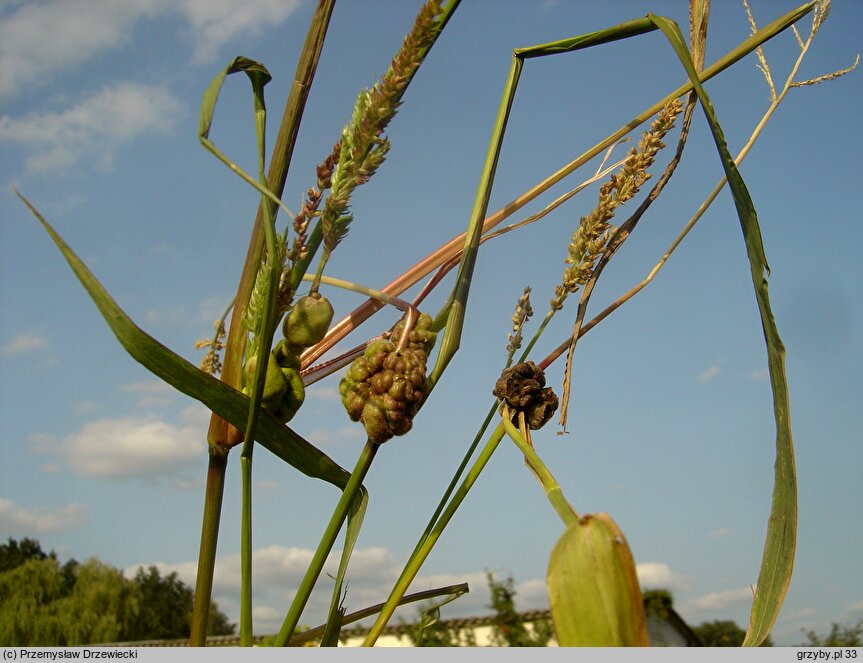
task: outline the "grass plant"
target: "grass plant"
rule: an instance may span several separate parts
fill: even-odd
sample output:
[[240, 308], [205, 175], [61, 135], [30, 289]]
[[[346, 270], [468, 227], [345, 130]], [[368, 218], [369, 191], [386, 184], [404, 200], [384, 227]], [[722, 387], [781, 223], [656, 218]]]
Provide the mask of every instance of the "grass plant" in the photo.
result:
[[[561, 430], [566, 430], [572, 368], [578, 340], [648, 285], [726, 184], [733, 194], [751, 270], [751, 277], [766, 343], [776, 423], [776, 464], [770, 521], [745, 645], [758, 645], [767, 637], [783, 602], [792, 573], [796, 536], [797, 494], [783, 347], [772, 313], [767, 288], [767, 263], [755, 207], [737, 167], [792, 88], [815, 85], [848, 73], [852, 68], [797, 82], [797, 69], [829, 11], [829, 1], [810, 2], [759, 29], [745, 0], [753, 34], [711, 65], [703, 64], [710, 2], [692, 0], [689, 43], [674, 22], [652, 14], [594, 33], [514, 50], [467, 229], [379, 290], [326, 274], [330, 257], [353, 231], [352, 194], [374, 177], [392, 146], [385, 133], [414, 77], [458, 7], [458, 0], [425, 2], [398, 53], [378, 83], [360, 92], [348, 124], [316, 168], [300, 211], [292, 214], [281, 200], [305, 104], [333, 11], [334, 0], [320, 0], [312, 19], [270, 161], [266, 166], [264, 89], [271, 76], [262, 64], [239, 56], [216, 76], [204, 95], [199, 130], [201, 144], [260, 194], [260, 201], [235, 299], [214, 328], [213, 337], [199, 342], [207, 353], [198, 369], [137, 328], [41, 214], [21, 197], [48, 233], [125, 349], [158, 377], [205, 404], [213, 412], [208, 432], [209, 452], [191, 644], [204, 645], [229, 451], [239, 445], [242, 482], [242, 577], [240, 634], [243, 645], [252, 644], [252, 486], [254, 449], [258, 443], [306, 476], [297, 480], [324, 480], [342, 492], [273, 645], [299, 644], [312, 636], [296, 630], [327, 558], [341, 532], [346, 533], [326, 624], [311, 632], [325, 644], [337, 644], [340, 626], [358, 618], [378, 615], [364, 644], [373, 646], [398, 605], [421, 598], [461, 595], [467, 588], [461, 584], [411, 596], [406, 591], [499, 446], [507, 438], [515, 444], [563, 523], [562, 537], [550, 555], [548, 585], [559, 642], [566, 645], [645, 644], [644, 614], [632, 555], [611, 515], [577, 513], [532, 443], [531, 432], [545, 425], [557, 410]], [[579, 219], [563, 256], [563, 278], [551, 291], [549, 309], [522, 350], [533, 312], [530, 287], [517, 300], [499, 392], [462, 459], [445, 491], [385, 602], [348, 616], [342, 605], [350, 559], [370, 499], [363, 483], [386, 439], [409, 433], [415, 413], [433, 394], [445, 370], [457, 356], [475, 268], [483, 243], [541, 220], [596, 180], [603, 180], [594, 209]], [[688, 82], [666, 93], [632, 120], [492, 214], [488, 209], [507, 124], [526, 60], [571, 54], [605, 43], [637, 37], [666, 39], [679, 60]], [[677, 169], [696, 108], [705, 114], [725, 174], [647, 277], [590, 320], [586, 311], [598, 279]], [[309, 385], [349, 366], [340, 388], [344, 404], [369, 435], [350, 473], [289, 425]], [[703, 83], [755, 51], [770, 91], [771, 106], [734, 159]], [[217, 147], [209, 133], [221, 86], [237, 72], [251, 81], [258, 153], [258, 172], [248, 175]], [[649, 121], [635, 146], [615, 164], [604, 166], [537, 214], [503, 228], [498, 227], [549, 188], [616, 146]], [[778, 93], [761, 45], [789, 27], [794, 30], [801, 52], [784, 86]], [[386, 305], [404, 312], [398, 325], [370, 339], [360, 337], [351, 351], [320, 362], [334, 346]], [[571, 334], [544, 357], [534, 357], [544, 332], [576, 292], [579, 296]], [[616, 227], [611, 224], [624, 206], [641, 194], [675, 129], [677, 149], [638, 207]], [[331, 324], [333, 309], [323, 294], [330, 288], [345, 288], [369, 299]], [[457, 272], [443, 307], [433, 315], [420, 315], [427, 294], [445, 285], [450, 270]], [[566, 367], [560, 400], [545, 383], [544, 371], [566, 353]], [[400, 298], [406, 290], [428, 276], [430, 280], [412, 302]], [[795, 24], [809, 14], [814, 18], [807, 38], [802, 37]], [[282, 231], [278, 226], [278, 210], [290, 212]], [[309, 282], [309, 295], [297, 298], [302, 283]]]

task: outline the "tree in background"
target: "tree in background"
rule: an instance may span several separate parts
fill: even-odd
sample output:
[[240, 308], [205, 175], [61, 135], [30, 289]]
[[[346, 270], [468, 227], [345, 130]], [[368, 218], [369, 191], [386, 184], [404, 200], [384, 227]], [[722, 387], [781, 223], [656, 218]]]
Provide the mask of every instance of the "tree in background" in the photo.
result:
[[502, 581], [497, 581], [492, 573], [487, 573], [487, 577], [492, 601], [491, 606], [495, 613], [492, 627], [491, 644], [498, 646], [521, 647], [537, 647], [546, 646], [554, 634], [552, 623], [547, 619], [534, 621], [532, 629], [527, 627], [515, 608], [515, 592], [511, 575]]
[[55, 557], [40, 559], [30, 559], [12, 569], [0, 574], [0, 643], [6, 646], [70, 646], [101, 642], [117, 641], [137, 614], [138, 602], [136, 589], [119, 571], [93, 558], [81, 564], [75, 564], [72, 573], [72, 585]]
[[43, 560], [49, 557], [42, 549], [38, 541], [33, 539], [25, 538], [19, 542], [9, 537], [7, 544], [0, 544], [0, 573], [11, 570], [30, 560]]
[[[745, 630], [730, 620], [717, 620], [705, 622], [692, 628], [701, 641], [703, 646], [708, 647], [741, 647], [745, 636]], [[771, 647], [774, 645], [769, 637], [760, 645], [763, 647]]]
[[[82, 564], [72, 559], [61, 565], [55, 553], [45, 553], [37, 541], [25, 538], [20, 542], [11, 539], [0, 547], [0, 644], [7, 646], [64, 646], [136, 640], [189, 638], [193, 591], [173, 573], [163, 578], [155, 567], [139, 570], [134, 579], [126, 579], [120, 571], [92, 557]], [[209, 634], [214, 635], [232, 634], [235, 628], [215, 605], [211, 609]]]
[[[515, 592], [511, 575], [502, 581], [497, 581], [492, 573], [487, 573], [487, 577], [491, 596], [491, 608], [495, 611], [492, 620], [491, 645], [512, 647], [525, 646], [539, 647], [547, 645], [554, 635], [553, 626], [550, 619], [542, 619], [534, 622], [532, 628], [527, 626], [515, 607]], [[461, 628], [449, 626], [440, 620], [439, 607], [432, 605], [421, 610], [419, 622], [408, 627], [407, 635], [414, 646], [427, 647], [437, 647], [476, 646], [475, 635], [472, 628]]]
[[[140, 568], [132, 581], [139, 591], [140, 609], [137, 618], [124, 635], [124, 640], [130, 641], [154, 639], [167, 639], [188, 638], [190, 634], [192, 609], [194, 593], [192, 588], [182, 582], [174, 571], [163, 578], [155, 566], [151, 566], [146, 569]], [[234, 624], [213, 604], [210, 611], [208, 635], [229, 635], [234, 633]]]
[[432, 605], [420, 610], [419, 619], [416, 623], [407, 625], [406, 635], [415, 647], [446, 647], [475, 646], [476, 644], [472, 630], [448, 626], [440, 620], [440, 612], [439, 607]]
[[670, 611], [673, 607], [673, 596], [667, 589], [653, 589], [647, 590], [642, 593], [646, 613], [664, 619], [668, 617]]
[[832, 623], [830, 632], [826, 635], [822, 636], [812, 630], [805, 632], [808, 641], [801, 646], [829, 647], [858, 647], [863, 646], [863, 618], [854, 625], [841, 625], [837, 623]]

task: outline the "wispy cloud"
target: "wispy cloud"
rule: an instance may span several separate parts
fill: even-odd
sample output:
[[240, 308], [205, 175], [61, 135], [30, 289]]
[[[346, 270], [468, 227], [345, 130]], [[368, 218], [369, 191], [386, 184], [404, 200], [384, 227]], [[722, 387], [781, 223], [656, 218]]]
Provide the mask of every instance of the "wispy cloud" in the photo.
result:
[[43, 335], [33, 332], [23, 332], [18, 334], [0, 347], [0, 356], [14, 356], [26, 354], [35, 351], [49, 347], [49, 342]]
[[651, 589], [664, 589], [680, 591], [684, 591], [688, 589], [689, 585], [688, 580], [683, 576], [673, 571], [667, 564], [663, 563], [646, 562], [637, 564], [636, 568], [639, 581], [642, 588]]
[[730, 532], [729, 528], [725, 527], [721, 527], [708, 533], [708, 538], [715, 540], [727, 537]]
[[749, 372], [748, 377], [752, 380], [763, 380], [769, 378], [769, 371], [766, 367], [761, 369], [755, 370]]
[[199, 62], [207, 61], [215, 57], [220, 47], [239, 36], [256, 36], [266, 27], [272, 27], [280, 24], [298, 9], [301, 4], [299, 0], [246, 0], [242, 3], [238, 3], [234, 0], [186, 0], [180, 4], [180, 10], [190, 25], [195, 46], [194, 51], [195, 60]]
[[42, 2], [22, 3], [16, 10], [6, 10], [0, 18], [0, 98], [16, 95], [26, 85], [33, 85], [73, 70], [98, 55], [132, 43], [134, 27], [143, 20], [179, 15], [184, 36], [191, 43], [195, 60], [201, 62], [211, 60], [225, 44], [241, 37], [257, 36], [266, 28], [278, 26], [300, 7], [300, 0], [245, 0], [241, 4], [231, 0], [90, 0], [86, 2], [75, 2], [68, 0], [46, 0]]
[[39, 111], [17, 118], [0, 116], [0, 143], [15, 143], [23, 147], [27, 154], [24, 165], [26, 174], [43, 174], [69, 168], [83, 162], [91, 163], [99, 169], [110, 169], [116, 151], [140, 136], [169, 132], [182, 110], [182, 105], [165, 87], [124, 82], [102, 88], [62, 111]]
[[[254, 629], [261, 633], [273, 633], [278, 630], [290, 602], [314, 553], [312, 549], [274, 545], [253, 551], [253, 581], [255, 589]], [[372, 547], [354, 550], [348, 579], [346, 607], [349, 612], [383, 601], [400, 572], [402, 563], [388, 548]], [[412, 592], [467, 582], [471, 591], [441, 610], [443, 618], [489, 614], [490, 594], [485, 570], [466, 570], [449, 574], [434, 574], [417, 577], [408, 592]], [[220, 609], [235, 620], [239, 610], [240, 566], [238, 554], [220, 556], [216, 561], [213, 593]], [[330, 554], [321, 577], [320, 590], [315, 592], [302, 618], [310, 624], [323, 622], [330, 598], [326, 589], [332, 582], [326, 574], [335, 575], [341, 551], [335, 551]], [[531, 579], [516, 584], [516, 607], [520, 610], [549, 607], [544, 579]], [[160, 562], [153, 563], [163, 575], [175, 572], [184, 583], [194, 585], [197, 563], [188, 561], [171, 564]], [[413, 619], [418, 611], [414, 605], [402, 609], [405, 619]], [[139, 567], [134, 566], [124, 570], [127, 577], [133, 576]], [[506, 572], [495, 572], [496, 579], [504, 580]]]
[[73, 413], [81, 415], [86, 414], [90, 414], [99, 410], [101, 405], [91, 400], [80, 400], [71, 404], [70, 408]]
[[357, 425], [347, 425], [335, 429], [321, 428], [316, 428], [310, 431], [306, 437], [316, 445], [327, 446], [346, 441], [349, 442], [354, 442], [365, 439], [365, 434], [363, 428]]
[[137, 405], [141, 408], [159, 407], [169, 404], [173, 399], [175, 393], [172, 386], [160, 380], [150, 380], [140, 382], [124, 384], [118, 388], [122, 391], [129, 392], [140, 395]]
[[80, 430], [48, 448], [38, 450], [49, 451], [65, 461], [74, 472], [81, 476], [107, 479], [158, 478], [174, 479], [204, 455], [205, 449], [200, 437], [199, 406], [190, 406], [181, 417], [182, 423], [178, 426], [154, 417], [133, 417], [107, 418], [86, 423]]
[[714, 364], [699, 374], [698, 379], [699, 383], [706, 383], [711, 381], [715, 379], [721, 372], [721, 368], [717, 365]]
[[85, 522], [87, 507], [78, 503], [74, 503], [58, 508], [39, 507], [25, 508], [6, 498], [0, 498], [0, 531], [18, 536], [32, 534], [45, 534], [51, 532], [70, 529]]
[[[0, 97], [13, 95], [26, 85], [61, 74], [87, 61], [96, 54], [128, 43], [133, 25], [141, 18], [154, 15], [158, 9], [165, 7], [165, 3], [158, 0], [125, 0], [119, 3], [112, 0], [91, 0], [87, 2], [71, 2], [67, 0], [50, 0], [46, 2], [23, 3], [16, 10], [5, 15], [0, 22]], [[45, 37], [50, 29], [50, 38]]]
[[697, 609], [706, 611], [711, 610], [725, 610], [731, 607], [744, 604], [751, 602], [753, 595], [752, 589], [749, 587], [710, 593], [704, 596], [693, 599], [690, 603]]

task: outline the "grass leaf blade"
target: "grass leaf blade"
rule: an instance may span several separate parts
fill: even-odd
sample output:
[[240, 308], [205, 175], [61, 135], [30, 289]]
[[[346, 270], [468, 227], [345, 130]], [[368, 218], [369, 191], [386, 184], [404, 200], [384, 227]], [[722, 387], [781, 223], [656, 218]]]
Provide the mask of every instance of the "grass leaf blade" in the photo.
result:
[[[245, 424], [249, 410], [249, 398], [199, 369], [141, 330], [122, 310], [90, 271], [54, 229], [30, 203], [26, 198], [16, 191], [18, 195], [44, 227], [89, 295], [120, 343], [132, 357], [160, 378], [182, 392], [198, 400], [235, 426], [242, 428]], [[317, 448], [267, 414], [262, 412], [256, 431], [257, 440], [273, 453], [310, 477], [322, 479], [341, 488], [346, 485], [350, 474]]]
[[726, 174], [740, 221], [750, 265], [751, 274], [766, 344], [776, 427], [776, 453], [772, 502], [762, 560], [748, 628], [744, 642], [744, 646], [758, 646], [766, 639], [779, 613], [790, 584], [795, 554], [797, 521], [797, 483], [790, 420], [790, 408], [784, 358], [786, 353], [770, 306], [767, 278], [769, 272], [756, 212], [747, 188], [728, 149], [724, 136], [709, 98], [702, 86], [677, 25], [668, 19], [649, 15], [668, 39], [687, 71], [704, 110]]

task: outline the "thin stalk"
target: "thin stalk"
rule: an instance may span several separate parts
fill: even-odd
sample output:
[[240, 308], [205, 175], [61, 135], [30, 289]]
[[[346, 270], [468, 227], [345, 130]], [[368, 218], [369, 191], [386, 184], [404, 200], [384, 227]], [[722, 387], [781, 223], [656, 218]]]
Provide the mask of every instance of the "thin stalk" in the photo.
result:
[[517, 57], [513, 57], [494, 125], [485, 163], [481, 175], [469, 225], [465, 235], [462, 256], [453, 292], [446, 325], [436, 362], [428, 377], [430, 388], [433, 388], [459, 347], [472, 275], [476, 260], [480, 238], [483, 233], [483, 220], [486, 215], [492, 187], [505, 131], [524, 61]]
[[[383, 291], [398, 294], [451, 258], [458, 249], [459, 240], [469, 245], [477, 232], [476, 226], [480, 225], [482, 234], [595, 156], [651, 117], [669, 102], [692, 90], [693, 82], [687, 81], [684, 85], [665, 97], [617, 132], [551, 176], [480, 224], [473, 217], [467, 233], [452, 240], [386, 287]], [[441, 518], [421, 541], [402, 573], [381, 614], [364, 642], [364, 646], [373, 645], [397, 605], [397, 597], [404, 593], [456, 508], [466, 493], [462, 490], [470, 478], [475, 482], [477, 465], [483, 466], [488, 459], [486, 453], [491, 445], [496, 448], [499, 437], [493, 446], [490, 441]], [[764, 42], [787, 27], [811, 9], [813, 2], [775, 21], [751, 37], [700, 74], [700, 80], [705, 81], [736, 62]], [[330, 330], [323, 342], [303, 356], [303, 363], [311, 362], [380, 308], [373, 300], [369, 300]], [[547, 54], [545, 46], [513, 51], [524, 57]], [[644, 21], [635, 21], [627, 25], [634, 35], [648, 29]], [[569, 40], [552, 45], [551, 53], [570, 48], [578, 41]], [[448, 353], [454, 349], [442, 344], [443, 366], [448, 360]], [[506, 88], [517, 82], [517, 73], [513, 78], [512, 71]], [[447, 327], [449, 336], [454, 313], [451, 309]], [[454, 300], [453, 305], [457, 317], [459, 308]], [[500, 425], [491, 439], [504, 428]], [[599, 37], [607, 40], [608, 31]], [[549, 319], [548, 315], [543, 324], [543, 330]], [[456, 280], [458, 288], [462, 273]], [[500, 127], [496, 124], [495, 135]]]
[[[489, 240], [496, 238], [542, 219], [576, 195], [588, 186], [623, 164], [627, 159], [625, 158], [603, 170], [605, 159], [594, 176], [583, 182], [576, 187], [555, 199], [542, 210], [518, 222], [499, 229], [493, 232], [485, 233], [485, 222], [483, 228], [484, 233], [480, 239], [480, 246]], [[424, 286], [413, 302], [414, 306], [418, 306], [450, 271], [459, 263], [461, 251], [442, 264], [434, 275]], [[608, 149], [610, 153], [614, 146]]]
[[395, 296], [349, 281], [332, 277], [314, 275], [316, 276], [304, 275], [303, 281], [314, 281], [316, 278], [321, 283], [349, 291], [379, 300], [400, 310], [405, 311], [411, 308], [411, 304]]
[[241, 525], [241, 576], [240, 599], [240, 622], [239, 626], [240, 646], [247, 647], [252, 646], [253, 633], [252, 628], [252, 530], [251, 525], [252, 511], [251, 507], [252, 457], [251, 444], [248, 451], [244, 450], [240, 457], [242, 484]]
[[[485, 219], [482, 225], [482, 234], [488, 232], [546, 191], [651, 118], [670, 101], [690, 92], [693, 88], [692, 81], [688, 81], [655, 103], [605, 139], [547, 177]], [[700, 82], [706, 82], [744, 57], [810, 11], [814, 1], [782, 16], [752, 35], [700, 73]], [[458, 253], [464, 245], [467, 232], [455, 237], [424, 258], [381, 290], [385, 293], [399, 295], [435, 270]], [[303, 366], [308, 366], [380, 309], [384, 305], [370, 298], [332, 327], [322, 342], [306, 351], [301, 358]], [[316, 225], [313, 235], [317, 230], [317, 242], [320, 243], [320, 230]], [[307, 244], [312, 245], [312, 237]]]
[[[650, 284], [663, 266], [715, 200], [727, 183], [727, 178], [724, 174], [645, 278], [610, 304], [577, 332], [578, 339]], [[812, 35], [809, 36], [791, 70], [781, 93], [775, 97], [734, 160], [735, 165], [739, 166], [751, 150], [769, 120], [785, 98], [789, 90], [795, 86], [793, 80], [811, 43]], [[557, 347], [541, 362], [540, 367], [546, 368], [570, 347], [574, 337], [570, 336]]]
[[501, 422], [494, 431], [460, 486], [438, 520], [411, 556], [383, 606], [376, 621], [370, 630], [362, 646], [373, 646], [382, 632], [412, 582], [437, 541], [485, 467], [504, 435], [504, 427]]
[[302, 580], [279, 632], [274, 639], [274, 646], [285, 646], [293, 635], [302, 613], [342, 526], [347, 516], [352, 503], [373, 461], [379, 445], [367, 441], [359, 457], [349, 480], [337, 504], [311, 561]]
[[[250, 406], [241, 454], [242, 495], [240, 642], [241, 646], [252, 646], [252, 530], [251, 526], [252, 510], [252, 461], [255, 430], [260, 412], [260, 406], [266, 378], [268, 363], [276, 321], [275, 300], [282, 268], [280, 261], [274, 257], [278, 254], [274, 210], [270, 205], [263, 205], [264, 215], [263, 224], [267, 253], [270, 257], [263, 299], [266, 304], [260, 318], [256, 332], [257, 351], [256, 356], [257, 365], [250, 395]], [[264, 145], [266, 125], [266, 113], [263, 100], [263, 81], [258, 75], [252, 78], [254, 90], [256, 134], [259, 146], [259, 179], [262, 186], [266, 186], [264, 155]]]
[[[449, 596], [448, 602], [457, 598], [470, 591], [467, 583], [456, 584], [409, 594], [403, 597], [401, 605], [428, 600], [442, 596]], [[296, 634], [289, 642], [289, 646], [298, 646], [311, 641], [322, 635], [328, 624], [324, 624]], [[343, 619], [343, 626], [378, 613], [385, 603], [379, 603], [345, 615]]]
[[[278, 197], [282, 196], [305, 104], [312, 85], [332, 12], [336, 0], [319, 0], [306, 37], [286, 104], [270, 162], [267, 188]], [[246, 309], [265, 247], [265, 239], [263, 227], [265, 207], [275, 216], [279, 208], [269, 200], [262, 200], [258, 209], [235, 298], [235, 307], [227, 337], [223, 369], [220, 379], [236, 389], [242, 389], [242, 359], [245, 351], [246, 331], [243, 321]], [[211, 445], [220, 445], [229, 448], [242, 442], [242, 433], [216, 414], [212, 414], [208, 439]]]
[[227, 451], [210, 447], [209, 454], [202, 526], [198, 560], [198, 564], [189, 642], [190, 646], [205, 646], [208, 628], [210, 596], [211, 596], [221, 509], [225, 482], [225, 469], [227, 465]]
[[506, 432], [523, 454], [527, 464], [539, 481], [542, 486], [547, 498], [567, 528], [578, 522], [579, 517], [576, 511], [564, 496], [560, 485], [536, 453], [534, 448], [528, 443], [520, 432], [505, 415], [501, 420]]
[[[211, 460], [207, 482], [209, 488], [211, 481], [221, 486], [217, 494], [217, 499], [208, 492], [205, 501], [202, 534], [193, 611], [191, 645], [203, 647], [206, 643], [206, 625], [208, 621], [217, 543], [218, 521], [220, 517], [228, 450], [241, 441], [241, 432], [214, 412], [211, 417], [207, 438], [211, 451]], [[335, 0], [319, 0], [307, 33], [272, 154], [268, 177], [268, 188], [278, 196], [282, 195], [305, 104], [313, 81]], [[246, 307], [254, 282], [264, 245], [263, 231], [264, 208], [268, 207], [275, 216], [278, 208], [268, 200], [263, 200], [259, 206], [238, 288], [234, 301], [234, 310], [226, 342], [223, 367], [220, 377], [223, 381], [237, 389], [242, 387], [242, 361], [246, 340], [246, 332], [243, 322]], [[221, 463], [213, 465], [212, 458], [215, 454], [221, 458]], [[218, 480], [212, 477], [213, 473], [220, 473]]]

